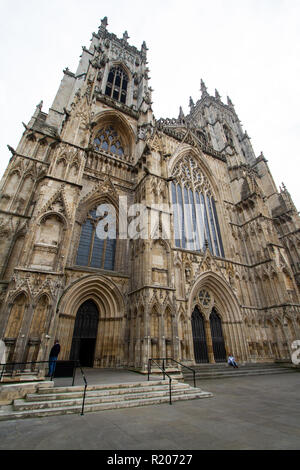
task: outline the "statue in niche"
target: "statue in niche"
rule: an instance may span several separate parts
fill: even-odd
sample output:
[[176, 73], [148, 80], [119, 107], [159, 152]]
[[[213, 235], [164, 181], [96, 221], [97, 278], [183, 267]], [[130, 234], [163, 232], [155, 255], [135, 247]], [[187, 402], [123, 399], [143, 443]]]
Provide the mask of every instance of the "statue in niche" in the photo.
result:
[[188, 265], [185, 269], [185, 272], [186, 282], [190, 283], [191, 281], [191, 270], [189, 266]]

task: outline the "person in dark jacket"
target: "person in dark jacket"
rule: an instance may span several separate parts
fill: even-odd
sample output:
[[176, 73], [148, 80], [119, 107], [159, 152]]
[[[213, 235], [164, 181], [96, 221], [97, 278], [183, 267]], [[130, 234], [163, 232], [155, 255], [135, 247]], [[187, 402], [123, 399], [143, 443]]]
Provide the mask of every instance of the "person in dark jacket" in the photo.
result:
[[48, 376], [53, 377], [55, 370], [56, 364], [60, 350], [60, 345], [58, 340], [56, 340], [54, 345], [51, 350], [49, 356], [49, 369]]

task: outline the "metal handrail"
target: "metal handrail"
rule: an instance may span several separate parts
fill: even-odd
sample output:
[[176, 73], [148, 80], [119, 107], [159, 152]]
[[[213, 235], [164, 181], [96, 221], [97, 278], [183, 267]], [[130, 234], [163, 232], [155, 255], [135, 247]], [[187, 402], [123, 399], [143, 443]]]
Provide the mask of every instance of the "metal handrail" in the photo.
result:
[[84, 409], [86, 394], [86, 392], [88, 384], [85, 376], [81, 366], [79, 362], [78, 364], [78, 368], [79, 367], [85, 384], [83, 396], [82, 406], [81, 415], [82, 417], [84, 414]]
[[163, 362], [163, 368], [164, 366], [164, 361], [171, 361], [175, 362], [181, 366], [186, 368], [192, 371], [193, 372], [193, 376], [194, 386], [196, 389], [196, 371], [193, 369], [172, 358], [168, 358], [168, 357], [166, 358], [155, 358], [155, 360], [162, 360]]
[[[16, 365], [21, 366], [31, 365], [44, 364], [49, 364], [49, 360], [47, 361], [41, 361], [23, 362], [19, 362], [3, 363], [5, 364], [0, 363], [0, 367], [2, 367], [0, 378], [0, 383], [2, 380], [3, 376], [5, 372], [6, 367], [12, 367], [11, 373], [11, 377], [12, 376], [14, 372], [18, 371], [21, 372], [25, 370], [25, 367], [16, 369], [15, 367]], [[74, 363], [73, 377], [72, 382], [72, 386], [74, 386], [75, 381], [76, 369], [79, 367], [85, 384], [84, 389], [83, 400], [82, 404], [81, 415], [85, 414], [84, 413], [84, 409], [86, 394], [86, 392], [88, 384], [85, 376], [81, 366], [78, 360], [74, 361], [68, 361]], [[53, 378], [53, 376], [51, 376], [51, 381]]]
[[[0, 382], [2, 379], [5, 373], [10, 373], [11, 378], [12, 377], [14, 373], [21, 373], [25, 371], [25, 367], [27, 365], [35, 366], [38, 365], [47, 364], [47, 367], [51, 361], [47, 360], [49, 361], [42, 361], [20, 362], [13, 362], [0, 364], [0, 367], [2, 367], [0, 378]], [[74, 385], [76, 370], [78, 366], [78, 361], [73, 360], [75, 361], [67, 361], [74, 364], [73, 379], [72, 386]], [[34, 370], [32, 366], [31, 368], [31, 372], [36, 372], [37, 374], [40, 370], [41, 369]], [[50, 377], [52, 381], [53, 379], [53, 375]], [[10, 372], [6, 369], [8, 369], [11, 368]], [[15, 367], [17, 366], [24, 366], [24, 367]]]
[[163, 376], [165, 381], [165, 375], [167, 375], [169, 379], [169, 404], [172, 405], [172, 398], [171, 385], [172, 379], [169, 375], [165, 370], [164, 368], [163, 368], [157, 363], [153, 359], [149, 359], [148, 362], [148, 381], [150, 380], [151, 368], [151, 364], [152, 362], [158, 366], [163, 372]]

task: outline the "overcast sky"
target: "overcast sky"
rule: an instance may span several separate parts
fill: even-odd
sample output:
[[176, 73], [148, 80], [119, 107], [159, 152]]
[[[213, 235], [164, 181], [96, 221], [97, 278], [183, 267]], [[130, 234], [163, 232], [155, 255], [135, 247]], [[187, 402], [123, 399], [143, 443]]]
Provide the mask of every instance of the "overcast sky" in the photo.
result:
[[217, 88], [225, 104], [227, 95], [231, 98], [244, 129], [251, 138], [256, 157], [263, 151], [277, 186], [284, 182], [296, 205], [300, 210], [299, 151], [300, 137], [300, 0], [294, 0], [105, 0], [0, 0], [0, 33], [1, 55], [0, 94], [1, 113], [0, 158], [0, 176], [2, 176], [11, 155], [6, 144], [16, 147], [24, 130], [21, 122], [28, 123], [38, 103], [44, 101], [43, 111], [47, 112], [53, 101], [63, 75], [62, 71], [66, 66], [75, 73], [83, 46], [89, 47], [92, 32], [97, 32], [100, 21], [104, 16], [108, 17], [108, 30], [121, 37], [126, 29], [130, 37], [129, 43], [139, 48], [145, 39], [148, 49], [148, 57], [153, 95], [153, 108], [155, 117], [178, 117], [180, 105], [186, 115], [189, 111], [189, 96], [196, 102], [200, 97], [200, 78], [204, 81], [211, 95]]

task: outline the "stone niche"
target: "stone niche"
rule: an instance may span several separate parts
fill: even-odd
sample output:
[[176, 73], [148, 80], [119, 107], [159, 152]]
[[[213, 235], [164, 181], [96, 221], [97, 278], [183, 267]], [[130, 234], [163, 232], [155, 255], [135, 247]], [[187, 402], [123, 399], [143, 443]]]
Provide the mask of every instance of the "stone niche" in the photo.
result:
[[159, 239], [153, 245], [151, 250], [152, 258], [152, 283], [158, 285], [164, 285], [164, 286], [168, 285], [168, 262], [166, 249], [163, 243]]
[[31, 268], [53, 270], [56, 268], [59, 249], [61, 243], [63, 232], [63, 223], [60, 217], [55, 214], [51, 214], [42, 220], [38, 228], [34, 245], [31, 264]]

